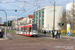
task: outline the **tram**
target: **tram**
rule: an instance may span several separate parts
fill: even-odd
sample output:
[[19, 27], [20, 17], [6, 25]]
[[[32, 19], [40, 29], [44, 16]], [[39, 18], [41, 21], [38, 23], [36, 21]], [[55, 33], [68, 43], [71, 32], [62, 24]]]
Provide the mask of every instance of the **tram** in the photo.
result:
[[16, 34], [19, 34], [27, 36], [36, 36], [37, 37], [38, 36], [37, 25], [38, 24], [27, 24], [25, 25], [21, 25], [16, 27]]

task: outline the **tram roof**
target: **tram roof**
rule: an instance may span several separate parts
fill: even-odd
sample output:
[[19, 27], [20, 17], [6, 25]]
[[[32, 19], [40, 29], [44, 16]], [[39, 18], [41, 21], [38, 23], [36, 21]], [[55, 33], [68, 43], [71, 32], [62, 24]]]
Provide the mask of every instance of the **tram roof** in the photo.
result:
[[23, 26], [35, 24], [36, 23], [34, 23], [30, 24], [20, 25], [18, 26]]

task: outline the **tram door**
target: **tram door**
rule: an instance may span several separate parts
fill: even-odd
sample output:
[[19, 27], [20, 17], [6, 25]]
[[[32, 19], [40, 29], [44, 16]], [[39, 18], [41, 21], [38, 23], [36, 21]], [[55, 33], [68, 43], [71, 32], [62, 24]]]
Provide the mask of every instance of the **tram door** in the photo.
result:
[[29, 27], [29, 36], [31, 33], [31, 27]]

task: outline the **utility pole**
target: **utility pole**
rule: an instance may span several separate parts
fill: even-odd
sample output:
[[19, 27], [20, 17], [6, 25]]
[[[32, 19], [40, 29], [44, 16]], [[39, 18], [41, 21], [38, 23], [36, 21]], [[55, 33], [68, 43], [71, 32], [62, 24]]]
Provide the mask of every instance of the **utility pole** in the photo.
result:
[[55, 0], [54, 2], [54, 12], [53, 23], [53, 30], [55, 30]]
[[73, 35], [73, 23], [74, 11], [74, 0], [73, 1], [73, 11], [72, 22], [72, 37]]

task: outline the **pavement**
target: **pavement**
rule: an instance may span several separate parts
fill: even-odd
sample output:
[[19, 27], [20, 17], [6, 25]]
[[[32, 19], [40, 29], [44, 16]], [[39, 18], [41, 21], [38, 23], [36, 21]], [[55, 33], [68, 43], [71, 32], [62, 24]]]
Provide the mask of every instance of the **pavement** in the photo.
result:
[[[21, 36], [21, 35], [16, 35], [17, 37], [16, 37], [17, 39], [13, 39], [13, 40], [2, 40], [0, 41], [0, 50], [75, 50], [75, 41], [70, 41], [70, 40], [61, 40], [61, 39], [57, 40], [55, 39], [53, 40], [53, 39], [50, 39], [46, 37], [46, 38], [45, 37], [28, 37], [28, 36]], [[19, 38], [19, 39], [18, 39]], [[21, 39], [20, 39], [21, 38]]]
[[[75, 37], [67, 36], [61, 36], [61, 39], [64, 40], [74, 40], [75, 42]], [[46, 36], [43, 34], [39, 34], [39, 37], [43, 37], [52, 39], [56, 39], [51, 37], [53, 36], [49, 34], [46, 34]]]
[[[58, 39], [52, 38], [52, 36], [47, 34], [46, 36], [43, 34], [39, 34], [39, 36], [37, 37], [31, 37], [20, 35], [14, 34], [16, 33], [11, 33], [10, 35], [9, 33], [7, 37], [10, 39], [11, 37], [15, 37], [11, 40], [6, 40], [8, 39], [4, 40], [1, 40], [0, 43], [0, 50], [75, 50], [75, 41], [70, 40], [66, 40], [67, 36], [66, 37], [65, 36], [62, 41], [62, 39]], [[12, 34], [12, 35], [11, 36], [11, 34]], [[72, 38], [72, 37], [71, 36], [71, 38]], [[65, 38], [65, 41], [64, 39]]]
[[3, 38], [0, 38], [0, 40], [7, 40], [15, 38], [10, 34], [7, 34], [7, 35], [6, 39], [4, 36], [5, 36], [4, 34]]
[[[12, 39], [16, 38], [15, 34], [13, 37], [13, 35], [8, 33], [7, 36], [7, 38], [0, 38], [0, 40], [5, 40]], [[55, 39], [56, 38], [52, 38], [52, 35], [46, 34], [46, 36], [43, 34], [38, 34], [38, 37], [42, 37], [51, 39]], [[75, 42], [75, 37], [67, 36], [62, 36], [62, 38], [60, 39], [65, 40], [74, 40]], [[19, 38], [19, 37], [18, 36], [18, 38]]]

